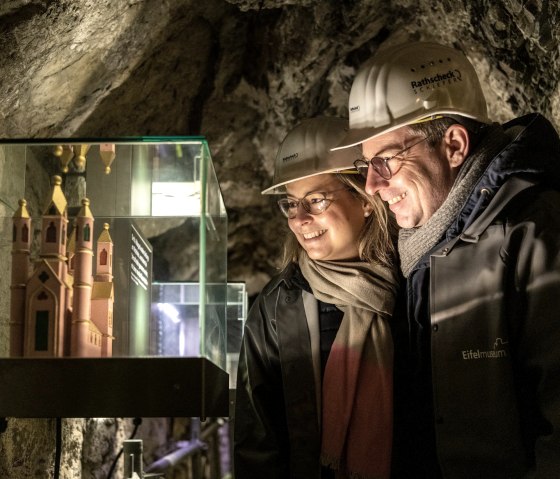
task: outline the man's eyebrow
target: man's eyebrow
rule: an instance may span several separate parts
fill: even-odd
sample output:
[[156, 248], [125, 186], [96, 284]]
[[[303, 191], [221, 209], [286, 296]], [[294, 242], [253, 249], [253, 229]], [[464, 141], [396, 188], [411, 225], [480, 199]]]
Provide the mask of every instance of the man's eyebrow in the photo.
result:
[[372, 155], [372, 157], [375, 156], [379, 156], [384, 152], [388, 150], [394, 150], [401, 151], [403, 148], [403, 143], [401, 142], [397, 142], [396, 140], [394, 141], [389, 143], [385, 145], [379, 150], [378, 150], [376, 154]]

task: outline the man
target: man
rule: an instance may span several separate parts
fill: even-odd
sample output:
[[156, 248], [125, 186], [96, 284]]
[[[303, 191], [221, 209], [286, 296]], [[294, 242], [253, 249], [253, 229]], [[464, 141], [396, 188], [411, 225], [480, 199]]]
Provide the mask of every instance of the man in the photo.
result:
[[350, 131], [337, 149], [361, 144], [364, 159], [355, 161], [356, 168], [367, 178], [366, 191], [385, 200], [400, 226], [399, 254], [406, 283], [405, 298], [409, 324], [395, 325], [397, 364], [395, 379], [396, 400], [394, 457], [393, 476], [411, 478], [481, 478], [560, 477], [560, 140], [552, 125], [539, 114], [528, 115], [502, 125], [489, 122], [484, 97], [473, 67], [461, 52], [438, 44], [420, 42], [389, 48], [380, 52], [359, 71], [353, 83], [349, 100]]

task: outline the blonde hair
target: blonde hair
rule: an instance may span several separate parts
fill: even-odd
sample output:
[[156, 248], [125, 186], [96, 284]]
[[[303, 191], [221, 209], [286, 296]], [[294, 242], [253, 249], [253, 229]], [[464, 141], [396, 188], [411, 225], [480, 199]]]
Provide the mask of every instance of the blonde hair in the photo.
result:
[[[382, 264], [388, 266], [394, 265], [396, 261], [396, 240], [398, 228], [395, 219], [390, 215], [386, 206], [378, 195], [372, 196], [365, 192], [365, 180], [360, 174], [349, 174], [335, 173], [334, 175], [340, 182], [349, 186], [353, 195], [358, 199], [371, 205], [372, 209], [371, 214], [367, 217], [358, 238], [359, 259], [366, 262]], [[282, 269], [292, 262], [297, 263], [299, 254], [303, 249], [294, 234], [290, 231], [284, 244], [284, 249], [281, 266]]]

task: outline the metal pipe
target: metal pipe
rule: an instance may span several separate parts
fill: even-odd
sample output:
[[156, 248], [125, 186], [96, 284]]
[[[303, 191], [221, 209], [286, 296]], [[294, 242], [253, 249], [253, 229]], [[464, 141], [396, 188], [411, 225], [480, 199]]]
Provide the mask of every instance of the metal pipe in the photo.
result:
[[146, 468], [146, 472], [162, 472], [174, 466], [189, 456], [206, 449], [207, 445], [198, 439], [193, 440], [177, 442], [178, 449], [167, 455], [159, 459]]
[[[218, 418], [217, 420], [202, 430], [199, 429], [200, 425], [199, 421], [193, 421], [191, 425], [192, 429], [191, 435], [192, 439], [188, 441], [179, 441], [177, 444], [178, 448], [174, 451], [164, 456], [156, 461], [146, 468], [146, 472], [162, 472], [174, 466], [183, 460], [196, 453], [207, 449], [208, 445], [204, 441], [213, 435], [225, 422], [222, 418]], [[200, 439], [198, 438], [200, 434]]]

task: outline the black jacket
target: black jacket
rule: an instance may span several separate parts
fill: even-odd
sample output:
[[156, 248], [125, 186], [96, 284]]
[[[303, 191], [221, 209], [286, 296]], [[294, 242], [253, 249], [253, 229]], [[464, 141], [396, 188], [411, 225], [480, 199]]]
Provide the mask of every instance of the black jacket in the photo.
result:
[[234, 442], [234, 469], [236, 479], [317, 479], [321, 478], [320, 456], [320, 443], [317, 364], [313, 364], [312, 343], [304, 301], [317, 311], [317, 303], [313, 296], [302, 289], [299, 282], [294, 280], [299, 270], [294, 264], [273, 279], [262, 291], [251, 308], [246, 321], [239, 361], [236, 397]]
[[409, 424], [408, 448], [399, 448], [398, 456], [412, 467], [401, 477], [437, 477], [437, 468], [445, 478], [560, 478], [560, 140], [552, 127], [541, 115], [530, 115], [506, 124], [503, 128], [522, 127], [516, 137], [493, 160], [474, 189], [462, 212], [437, 247], [419, 261], [406, 282], [410, 333], [406, 342], [398, 342], [395, 347], [409, 364], [396, 374], [405, 392], [399, 396], [399, 425]]

